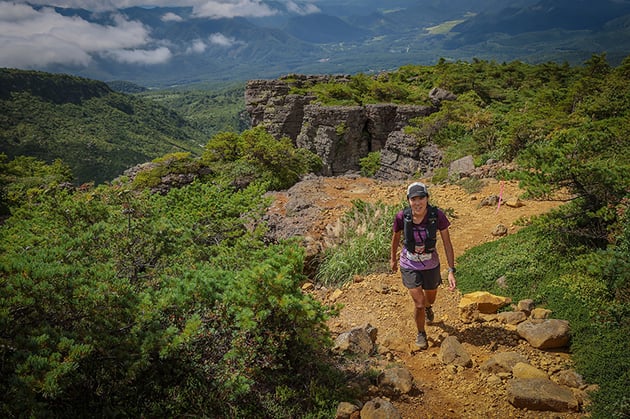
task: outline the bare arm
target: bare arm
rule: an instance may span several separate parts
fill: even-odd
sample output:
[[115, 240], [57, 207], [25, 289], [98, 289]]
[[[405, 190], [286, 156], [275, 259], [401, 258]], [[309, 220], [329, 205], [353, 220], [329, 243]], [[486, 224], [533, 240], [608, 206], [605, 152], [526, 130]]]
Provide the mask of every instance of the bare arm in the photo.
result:
[[396, 272], [398, 269], [398, 249], [400, 241], [401, 235], [401, 231], [396, 231], [398, 232], [393, 232], [391, 241], [390, 264], [392, 272]]
[[[440, 230], [440, 233], [449, 268], [454, 267], [455, 263], [454, 252], [448, 228], [442, 230]], [[457, 285], [454, 272], [449, 269], [448, 276], [449, 286], [449, 290], [452, 291], [456, 288]]]

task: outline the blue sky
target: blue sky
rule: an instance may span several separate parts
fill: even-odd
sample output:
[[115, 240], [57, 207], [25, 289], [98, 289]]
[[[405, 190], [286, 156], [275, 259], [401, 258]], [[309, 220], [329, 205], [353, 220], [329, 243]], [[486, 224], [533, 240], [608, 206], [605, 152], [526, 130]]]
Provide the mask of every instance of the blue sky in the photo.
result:
[[[230, 47], [243, 42], [220, 33], [212, 34], [205, 39], [198, 39], [184, 47], [171, 45], [168, 40], [157, 40], [151, 37], [151, 29], [138, 22], [119, 15], [113, 24], [103, 25], [95, 24], [77, 17], [64, 17], [49, 6], [36, 10], [30, 4], [71, 8], [81, 8], [95, 12], [135, 6], [192, 6], [195, 16], [212, 18], [233, 17], [261, 17], [275, 15], [278, 11], [257, 0], [142, 0], [101, 0], [33, 1], [1, 1], [0, 2], [0, 67], [35, 69], [50, 65], [61, 64], [85, 67], [98, 55], [124, 63], [142, 65], [154, 65], [166, 62], [181, 54], [202, 54], [211, 46]], [[279, 0], [291, 11], [298, 14], [306, 14], [318, 11], [315, 0], [305, 0], [298, 2], [291, 0]], [[163, 20], [179, 20], [183, 18], [172, 13], [163, 15]]]

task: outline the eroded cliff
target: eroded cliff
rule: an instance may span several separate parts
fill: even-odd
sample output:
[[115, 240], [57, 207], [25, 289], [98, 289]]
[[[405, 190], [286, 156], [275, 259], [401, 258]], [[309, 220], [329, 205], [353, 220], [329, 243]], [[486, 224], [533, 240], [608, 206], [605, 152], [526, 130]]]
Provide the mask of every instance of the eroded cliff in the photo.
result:
[[321, 157], [323, 164], [322, 175], [335, 176], [361, 169], [359, 161], [373, 151], [381, 152], [381, 167], [375, 177], [390, 180], [430, 175], [435, 168], [441, 166], [442, 154], [438, 148], [431, 144], [424, 146], [414, 137], [405, 133], [404, 128], [413, 119], [430, 115], [438, 110], [442, 100], [454, 100], [453, 94], [434, 88], [429, 94], [432, 105], [403, 105], [387, 103], [350, 106], [326, 106], [318, 103], [315, 95], [291, 93], [298, 90], [305, 91], [314, 84], [331, 82], [348, 83], [351, 77], [343, 75], [291, 75], [273, 80], [252, 80], [247, 83], [245, 96], [246, 106], [253, 127], [261, 125], [277, 138], [288, 137], [299, 147], [309, 149]]

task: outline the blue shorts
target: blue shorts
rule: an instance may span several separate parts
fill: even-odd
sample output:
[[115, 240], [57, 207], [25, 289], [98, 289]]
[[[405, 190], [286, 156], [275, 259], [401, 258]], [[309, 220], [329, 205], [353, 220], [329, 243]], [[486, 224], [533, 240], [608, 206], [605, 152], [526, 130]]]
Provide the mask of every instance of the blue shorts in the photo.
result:
[[440, 267], [439, 265], [433, 269], [423, 270], [400, 269], [403, 283], [408, 289], [412, 289], [421, 287], [425, 290], [435, 290], [442, 282], [440, 271]]

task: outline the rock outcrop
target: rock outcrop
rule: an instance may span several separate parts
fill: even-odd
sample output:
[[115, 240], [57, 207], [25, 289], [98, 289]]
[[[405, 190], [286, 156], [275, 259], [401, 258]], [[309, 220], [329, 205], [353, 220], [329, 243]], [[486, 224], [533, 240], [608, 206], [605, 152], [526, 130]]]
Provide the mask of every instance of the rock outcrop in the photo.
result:
[[294, 91], [307, 91], [309, 86], [324, 82], [344, 83], [350, 80], [348, 76], [321, 76], [291, 75], [275, 80], [251, 80], [247, 83], [245, 95], [246, 107], [253, 127], [262, 125], [276, 138], [289, 137], [297, 147], [305, 148], [317, 154], [323, 161], [322, 176], [336, 176], [360, 169], [360, 159], [375, 151], [381, 151], [381, 168], [375, 177], [388, 180], [405, 179], [418, 175], [426, 176], [442, 164], [442, 156], [436, 145], [421, 146], [417, 139], [404, 133], [403, 129], [412, 118], [425, 117], [437, 111], [442, 100], [453, 100], [457, 97], [450, 92], [433, 90], [429, 96], [430, 105], [399, 105], [390, 103], [349, 106], [324, 106], [315, 102], [316, 97], [308, 94], [295, 94]]

